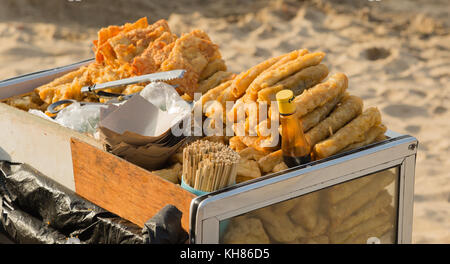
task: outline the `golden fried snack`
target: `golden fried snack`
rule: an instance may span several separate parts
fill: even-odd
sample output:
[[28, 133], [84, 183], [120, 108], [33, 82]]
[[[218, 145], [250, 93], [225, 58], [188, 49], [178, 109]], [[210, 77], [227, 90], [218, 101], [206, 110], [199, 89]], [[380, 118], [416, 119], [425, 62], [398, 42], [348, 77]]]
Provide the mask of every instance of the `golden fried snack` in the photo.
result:
[[257, 161], [263, 157], [270, 153], [271, 152], [266, 151], [258, 150], [252, 147], [245, 147], [247, 148], [240, 150], [242, 151], [238, 151], [238, 153], [242, 159], [245, 159]]
[[163, 62], [160, 69], [162, 71], [167, 71], [179, 69], [185, 69], [186, 72], [183, 78], [170, 81], [169, 83], [178, 85], [180, 86], [176, 89], [188, 94], [192, 97], [198, 86], [198, 82], [201, 74], [210, 61], [212, 61], [220, 55], [218, 52], [218, 46], [210, 41], [210, 40], [206, 33], [200, 30], [195, 30], [182, 36], [176, 40], [173, 48], [169, 55], [168, 59]]
[[250, 180], [261, 177], [261, 173], [257, 162], [253, 160], [249, 160], [241, 158], [237, 167], [237, 170], [236, 183], [238, 183]]
[[236, 136], [229, 138], [229, 147], [237, 152], [239, 152], [247, 148], [247, 144], [246, 146], [240, 139], [240, 137]]
[[259, 90], [271, 86], [275, 84], [279, 81], [307, 67], [318, 65], [321, 61], [325, 55], [323, 52], [310, 53], [306, 50], [299, 50], [297, 55], [295, 53], [295, 59], [287, 61], [287, 62], [276, 66], [278, 67], [273, 67], [263, 73], [255, 79], [249, 87], [250, 91], [251, 92], [256, 94]]
[[297, 203], [295, 198], [287, 200], [278, 203], [276, 204], [271, 205], [272, 210], [274, 214], [278, 215], [279, 214], [287, 214], [291, 209], [295, 207]]
[[366, 233], [358, 236], [356, 237], [353, 236], [343, 242], [343, 244], [367, 244], [367, 242], [368, 238], [375, 237], [379, 238], [383, 236], [388, 232], [393, 230], [394, 227], [391, 221], [388, 221], [383, 224], [379, 226], [375, 227], [371, 229]]
[[201, 102], [203, 106], [203, 110], [205, 111], [207, 102], [211, 101], [215, 101], [224, 91], [225, 90], [232, 84], [232, 80], [231, 80], [224, 82], [217, 86], [212, 89], [208, 90], [208, 92], [202, 95], [201, 99], [198, 101]]
[[[343, 232], [331, 233], [330, 236], [330, 241], [333, 243], [339, 243], [350, 242], [352, 239], [364, 234], [368, 234], [372, 231], [381, 226], [392, 226], [391, 219], [391, 215], [388, 211], [383, 211], [376, 216], [363, 222], [358, 225], [353, 227], [349, 230]], [[388, 228], [383, 228], [384, 232], [387, 231]], [[365, 239], [366, 241], [370, 236]], [[377, 235], [382, 235], [380, 234], [374, 234]]]
[[271, 242], [263, 227], [262, 221], [256, 218], [237, 217], [232, 220], [223, 238], [222, 243], [227, 244], [267, 244]]
[[266, 88], [261, 89], [258, 93], [258, 102], [264, 101], [269, 104], [273, 101], [277, 101], [275, 97], [276, 93], [284, 89], [289, 89], [293, 91], [295, 96], [301, 94], [304, 90], [314, 86], [322, 81], [328, 74], [328, 70], [327, 66], [323, 64], [319, 64], [305, 68], [281, 81], [278, 82], [274, 85]]
[[325, 54], [323, 53], [316, 53], [308, 54], [308, 50], [304, 49], [300, 50], [297, 50], [290, 53], [279, 61], [260, 74], [249, 86], [246, 92], [246, 97], [243, 102], [256, 101], [258, 96], [258, 92], [262, 89], [269, 87], [273, 85], [284, 78], [304, 68], [315, 65], [319, 64], [323, 58]]
[[373, 180], [376, 176], [376, 174], [371, 174], [373, 175], [366, 176], [336, 185], [331, 187], [324, 191], [324, 200], [329, 204], [335, 204], [341, 201], [350, 196], [354, 193]]
[[357, 116], [361, 114], [363, 107], [363, 103], [362, 99], [356, 96], [350, 96], [343, 98], [342, 102], [336, 108], [328, 117], [318, 124], [305, 134], [305, 137], [311, 146], [313, 146], [317, 143], [325, 139], [335, 132], [341, 128], [351, 120], [352, 120]]
[[301, 228], [294, 225], [286, 214], [276, 214], [272, 211], [272, 207], [268, 206], [257, 210], [253, 212], [263, 222], [265, 230], [266, 230], [270, 238], [280, 243], [288, 243], [294, 241], [298, 237], [298, 233], [303, 234]]
[[[113, 53], [113, 49], [108, 41], [121, 33], [126, 33], [133, 30], [146, 28], [149, 26], [146, 16], [133, 23], [127, 23], [122, 26], [110, 26], [106, 28], [102, 28], [98, 33], [98, 39], [93, 41], [96, 61], [98, 63], [102, 63], [106, 61], [107, 64], [112, 64], [115, 58]], [[163, 21], [159, 21], [160, 23]]]
[[273, 173], [279, 172], [284, 170], [288, 169], [288, 167], [284, 162], [280, 162], [282, 163], [278, 163], [277, 166], [276, 164], [272, 170]]
[[170, 167], [170, 168], [153, 171], [151, 172], [173, 183], [178, 184], [179, 184], [179, 178], [181, 178], [180, 176], [182, 173], [182, 165], [179, 163], [177, 163]]
[[391, 204], [393, 197], [385, 189], [378, 194], [374, 200], [368, 202], [362, 207], [357, 211], [349, 217], [333, 230], [333, 232], [340, 232], [351, 229], [352, 227], [373, 217], [378, 214]]
[[334, 228], [343, 222], [347, 218], [369, 201], [375, 198], [382, 189], [394, 181], [395, 175], [390, 171], [383, 171], [376, 174], [376, 177], [373, 177], [371, 182], [366, 185], [360, 189], [350, 196], [336, 204], [332, 205], [328, 208], [328, 212], [330, 217], [331, 222], [331, 226]]
[[245, 105], [242, 98], [240, 98], [236, 100], [232, 108], [226, 113], [226, 117], [228, 121], [233, 123], [238, 122], [238, 118], [245, 118], [246, 113], [245, 112]]
[[35, 89], [35, 93], [36, 92], [39, 94], [40, 98], [48, 104], [50, 104], [54, 102], [53, 100], [55, 92], [56, 89], [61, 86], [70, 83], [74, 82], [74, 80], [80, 78], [84, 75], [85, 75], [88, 68], [87, 66], [83, 66], [77, 70], [64, 75], [61, 77], [57, 78], [51, 82], [47, 84], [41, 86]]
[[313, 192], [302, 196], [295, 199], [296, 205], [289, 212], [290, 217], [293, 222], [302, 226], [306, 229], [310, 231], [314, 230], [318, 222], [319, 209], [320, 201], [320, 192]]
[[[126, 63], [132, 63], [134, 58], [140, 56], [154, 41], [162, 36], [166, 32], [170, 34], [171, 42], [177, 37], [171, 34], [167, 21], [162, 19], [144, 28], [136, 28], [127, 32], [122, 32], [111, 38], [97, 50], [102, 53], [106, 64], [114, 67]], [[146, 63], [153, 64], [153, 60]], [[153, 69], [153, 66], [149, 67]]]
[[208, 64], [200, 75], [199, 80], [202, 81], [207, 79], [217, 72], [221, 71], [226, 72], [227, 70], [227, 68], [225, 62], [222, 58], [217, 58], [213, 60]]
[[315, 237], [326, 234], [328, 230], [330, 225], [330, 221], [328, 217], [321, 212], [319, 212], [316, 226], [315, 228], [307, 233], [307, 237]]
[[302, 117], [316, 108], [322, 106], [328, 102], [335, 98], [340, 94], [344, 93], [348, 86], [348, 79], [344, 73], [338, 73], [333, 75], [325, 82], [319, 84], [307, 90], [293, 100], [296, 105], [296, 111], [298, 116]]
[[305, 132], [307, 132], [312, 128], [318, 124], [327, 117], [330, 113], [342, 99], [342, 98], [346, 96], [346, 93], [342, 94], [340, 94], [332, 100], [320, 107], [318, 107], [311, 112], [301, 118], [304, 133]]
[[[276, 142], [277, 138], [273, 138], [270, 136], [266, 137], [250, 136], [240, 136], [240, 139], [246, 146], [255, 148], [255, 149], [263, 152], [272, 151], [279, 149], [279, 142]], [[273, 165], [274, 167], [277, 163]]]
[[340, 129], [333, 135], [329, 138], [316, 144], [314, 147], [314, 152], [315, 156], [319, 159], [331, 156], [343, 149], [347, 146], [355, 142], [363, 140], [365, 133], [372, 127], [376, 125], [381, 124], [381, 115], [379, 111], [376, 107], [371, 107], [365, 111], [346, 125]]
[[260, 168], [263, 173], [267, 173], [272, 171], [275, 166], [280, 163], [283, 162], [283, 158], [282, 151], [280, 150], [273, 152], [260, 159], [258, 162]]
[[[343, 152], [362, 147], [375, 142], [385, 140], [383, 139], [382, 139], [387, 129], [386, 125], [380, 124], [373, 127], [367, 132], [366, 132], [364, 136], [364, 140], [357, 142], [354, 143], [349, 145], [339, 152]], [[382, 140], [377, 140], [377, 139], [381, 139]]]
[[199, 83], [199, 87], [197, 91], [195, 91], [203, 94], [207, 92], [213, 88], [216, 87], [222, 83], [226, 81], [232, 80], [233, 73], [224, 71], [218, 71], [215, 73], [207, 79], [204, 80]]
[[14, 107], [27, 111], [30, 109], [38, 109], [42, 111], [46, 110], [48, 105], [40, 99], [39, 95], [34, 91], [29, 93], [21, 95], [11, 97], [6, 99], [0, 100], [0, 104], [2, 102]]
[[149, 44], [147, 48], [139, 56], [135, 56], [132, 62], [133, 71], [136, 75], [140, 75], [152, 73], [158, 71], [161, 65], [168, 57], [175, 44], [177, 37], [176, 35], [171, 33], [169, 27], [163, 29], [162, 26], [160, 30], [166, 30], [162, 34]]
[[241, 97], [245, 92], [250, 84], [252, 83], [255, 78], [268, 68], [284, 57], [288, 55], [287, 54], [283, 54], [283, 55], [276, 57], [274, 57], [262, 62], [246, 71], [241, 73], [235, 78], [232, 91], [233, 95], [237, 97]]

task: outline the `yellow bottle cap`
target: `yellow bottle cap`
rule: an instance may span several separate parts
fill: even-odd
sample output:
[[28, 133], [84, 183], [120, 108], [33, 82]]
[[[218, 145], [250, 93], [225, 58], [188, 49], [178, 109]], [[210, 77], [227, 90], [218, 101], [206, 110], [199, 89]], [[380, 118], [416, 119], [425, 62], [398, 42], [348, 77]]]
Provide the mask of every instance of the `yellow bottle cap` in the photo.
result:
[[293, 92], [290, 90], [286, 89], [281, 91], [276, 94], [276, 98], [278, 103], [279, 113], [282, 114], [291, 114], [295, 112], [296, 108], [294, 102], [293, 104], [294, 97], [295, 99]]

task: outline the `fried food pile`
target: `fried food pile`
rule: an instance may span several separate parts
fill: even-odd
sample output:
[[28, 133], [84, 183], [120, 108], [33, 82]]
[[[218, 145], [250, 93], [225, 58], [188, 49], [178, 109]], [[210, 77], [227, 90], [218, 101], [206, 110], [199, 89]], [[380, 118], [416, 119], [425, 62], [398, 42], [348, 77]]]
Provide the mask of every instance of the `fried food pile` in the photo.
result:
[[[304, 49], [300, 49], [280, 56], [268, 59], [210, 90], [201, 99], [206, 117], [215, 117], [219, 111], [223, 113], [222, 123], [232, 122], [235, 134], [232, 138], [222, 137], [233, 149], [241, 155], [241, 160], [238, 172], [238, 182], [256, 178], [267, 173], [276, 172], [286, 169], [280, 148], [280, 144], [271, 144], [273, 135], [265, 133], [270, 127], [271, 120], [278, 120], [277, 107], [275, 97], [276, 93], [284, 89], [290, 89], [295, 93], [296, 114], [301, 120], [306, 138], [312, 147], [314, 160], [321, 159], [378, 141], [384, 140], [387, 128], [382, 124], [379, 110], [375, 106], [364, 110], [362, 99], [347, 92], [348, 84], [348, 77], [342, 73], [335, 73], [326, 79], [329, 73], [328, 68], [322, 61], [325, 56], [323, 52], [310, 52]], [[260, 116], [259, 112], [263, 106], [267, 106], [267, 119]], [[245, 120], [237, 118], [239, 112], [245, 112]], [[234, 103], [231, 110], [225, 106], [228, 100]], [[252, 109], [247, 105], [256, 105], [253, 116], [252, 120]], [[216, 104], [207, 104], [212, 100], [216, 100]]]
[[248, 243], [260, 244], [273, 243], [284, 243], [323, 244], [327, 243], [340, 244], [346, 244], [367, 243], [368, 238], [375, 237], [385, 242], [395, 242], [396, 209], [391, 193], [395, 188], [395, 174], [391, 169], [360, 178], [276, 204], [253, 211], [231, 219], [228, 227], [220, 242], [229, 244]]
[[[187, 72], [183, 78], [167, 82], [177, 86], [177, 90], [186, 100], [192, 100], [194, 92], [205, 92], [224, 81], [230, 79], [232, 75], [228, 70], [221, 56], [218, 45], [214, 44], [204, 31], [196, 29], [179, 37], [172, 33], [166, 20], [159, 20], [152, 24], [148, 24], [147, 18], [143, 17], [134, 23], [128, 23], [122, 26], [111, 26], [101, 29], [98, 33], [98, 39], [94, 41], [95, 61], [90, 64], [56, 79], [49, 83], [36, 88], [35, 95], [20, 96], [8, 99], [6, 103], [26, 110], [33, 108], [45, 110], [47, 105], [63, 99], [74, 99], [80, 101], [98, 101], [99, 98], [88, 93], [82, 94], [80, 87], [127, 78], [138, 75], [184, 68]], [[142, 83], [104, 90], [108, 92], [130, 94], [138, 92], [144, 88], [147, 83]], [[35, 100], [37, 96], [41, 100]]]

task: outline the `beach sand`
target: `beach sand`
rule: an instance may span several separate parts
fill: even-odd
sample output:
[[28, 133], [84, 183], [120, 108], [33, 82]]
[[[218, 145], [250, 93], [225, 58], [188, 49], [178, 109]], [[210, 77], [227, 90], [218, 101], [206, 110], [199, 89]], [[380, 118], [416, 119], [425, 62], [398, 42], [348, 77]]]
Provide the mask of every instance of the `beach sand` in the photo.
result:
[[133, 21], [145, 15], [152, 21], [162, 18], [167, 19], [174, 32], [178, 34], [196, 28], [204, 29], [220, 47], [229, 69], [234, 72], [239, 72], [267, 58], [300, 48], [327, 52], [325, 62], [332, 72], [345, 72], [349, 78], [349, 92], [362, 97], [366, 107], [376, 106], [381, 110], [384, 122], [389, 129], [416, 137], [420, 141], [416, 167], [413, 243], [450, 243], [450, 29], [448, 0], [427, 1], [423, 0], [407, 1], [267, 1], [166, 1], [162, 4], [143, 0], [119, 1], [71, 1], [1, 0], [0, 19], [0, 79], [63, 65], [93, 57], [92, 42], [98, 29], [103, 26]]

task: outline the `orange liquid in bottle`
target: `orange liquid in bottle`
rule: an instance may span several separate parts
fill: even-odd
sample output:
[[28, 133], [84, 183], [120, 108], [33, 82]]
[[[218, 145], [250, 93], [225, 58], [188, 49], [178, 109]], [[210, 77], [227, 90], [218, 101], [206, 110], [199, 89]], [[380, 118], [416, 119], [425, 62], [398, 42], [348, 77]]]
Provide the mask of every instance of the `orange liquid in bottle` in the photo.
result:
[[310, 148], [309, 144], [307, 142], [302, 129], [301, 120], [296, 117], [295, 113], [290, 115], [280, 115], [280, 119], [282, 128], [282, 141], [281, 146], [283, 154], [284, 161], [288, 167], [294, 167], [300, 165], [305, 164], [311, 161]]
[[277, 95], [277, 99], [280, 112], [280, 121], [282, 129], [282, 138], [281, 147], [285, 164], [289, 167], [293, 167], [307, 163], [311, 161], [311, 148], [304, 135], [301, 121], [295, 113], [295, 106], [293, 103], [294, 96], [291, 90], [282, 90]]

